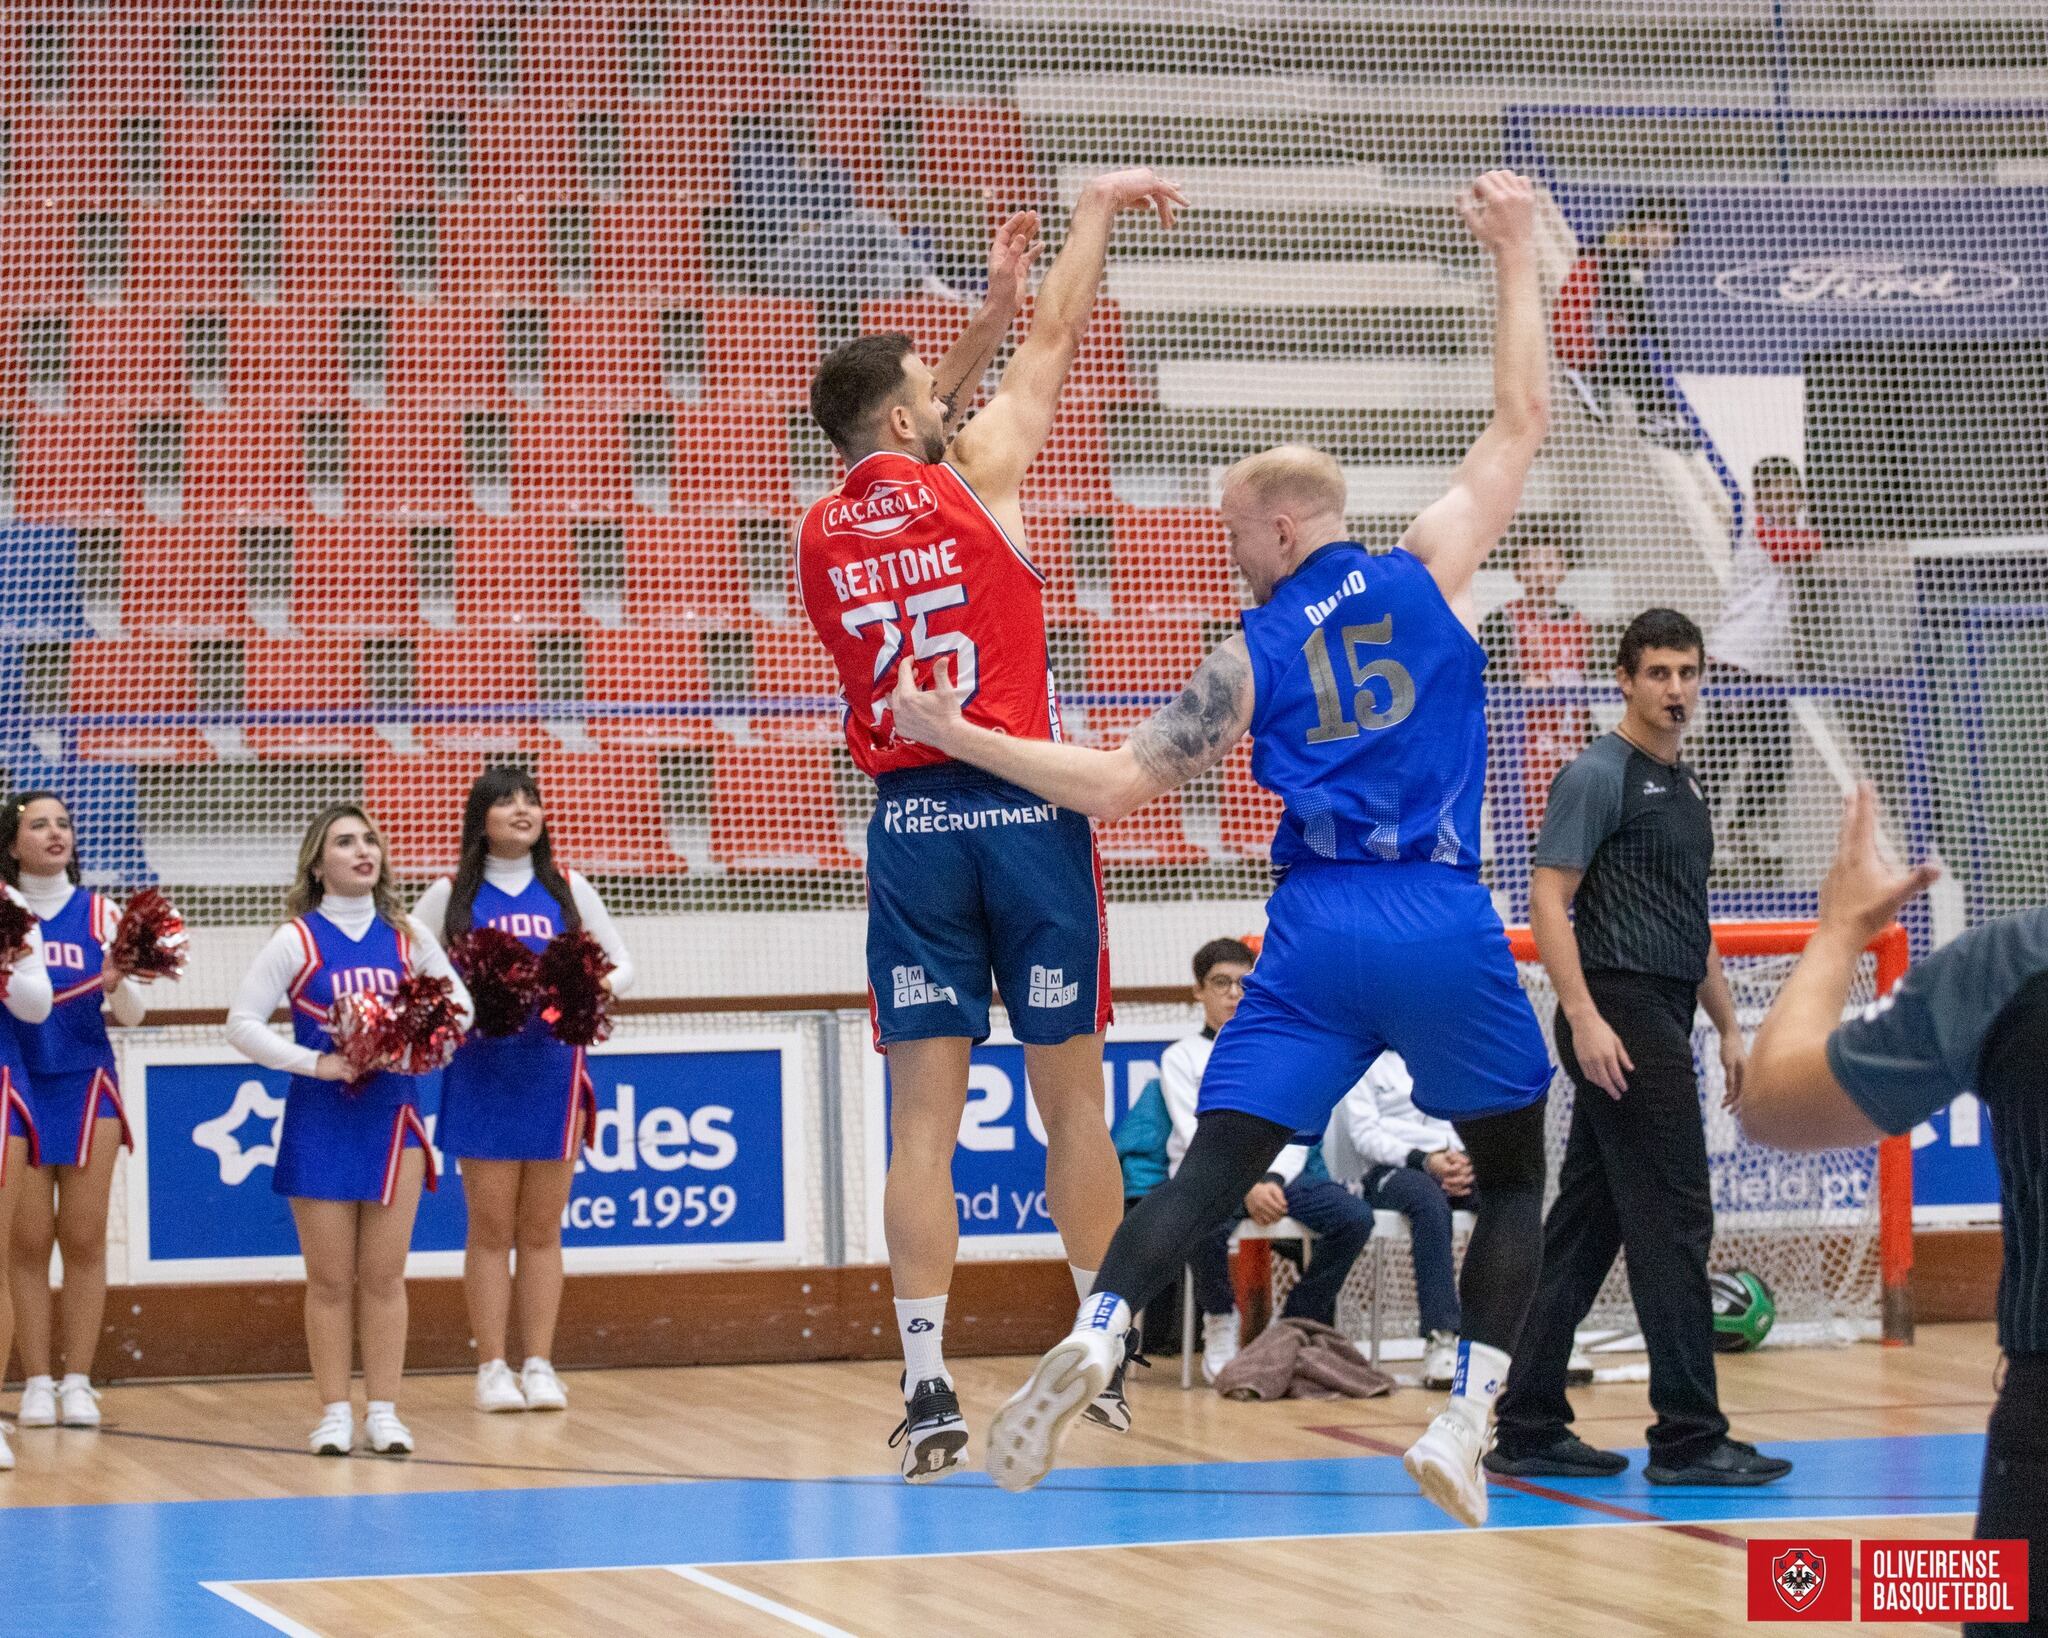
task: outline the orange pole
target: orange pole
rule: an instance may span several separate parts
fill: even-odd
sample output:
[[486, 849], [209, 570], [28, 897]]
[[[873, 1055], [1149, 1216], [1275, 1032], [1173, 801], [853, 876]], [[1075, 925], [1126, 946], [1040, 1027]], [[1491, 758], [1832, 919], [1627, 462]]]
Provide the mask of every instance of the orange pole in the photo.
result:
[[[1881, 1317], [1883, 1343], [1887, 1346], [1907, 1346], [1914, 1341], [1914, 1318], [1910, 1278], [1914, 1262], [1913, 1227], [1912, 1152], [1909, 1135], [1884, 1138], [1879, 1147], [1878, 1174], [1880, 1209]], [[1910, 960], [1909, 940], [1904, 928], [1894, 922], [1870, 946], [1876, 957], [1876, 985], [1879, 995], [1888, 994], [1905, 976]]]
[[[1883, 1342], [1889, 1346], [1910, 1345], [1914, 1334], [1910, 1281], [1913, 1263], [1912, 1172], [1910, 1137], [1888, 1137], [1879, 1145], [1877, 1182], [1880, 1214], [1881, 1317]], [[1713, 934], [1717, 949], [1726, 957], [1798, 953], [1817, 926], [1813, 921], [1715, 923]], [[1867, 946], [1876, 958], [1876, 990], [1881, 995], [1889, 993], [1905, 975], [1911, 957], [1905, 929], [1894, 922]], [[1507, 929], [1512, 952], [1518, 962], [1539, 960], [1531, 930], [1520, 926]]]

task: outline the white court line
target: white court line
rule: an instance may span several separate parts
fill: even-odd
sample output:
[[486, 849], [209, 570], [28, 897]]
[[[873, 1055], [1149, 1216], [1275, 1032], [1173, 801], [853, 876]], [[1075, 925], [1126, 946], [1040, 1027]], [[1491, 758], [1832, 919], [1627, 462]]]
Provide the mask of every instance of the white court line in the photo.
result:
[[199, 1583], [201, 1587], [253, 1616], [288, 1638], [323, 1638], [314, 1630], [270, 1607], [238, 1587], [226, 1582], [206, 1581]]
[[[787, 1565], [851, 1564], [1164, 1548], [1230, 1547], [1299, 1542], [1365, 1542], [1447, 1534], [1445, 1526], [1379, 1531], [1295, 1531], [1243, 1536], [1070, 1543], [1004, 1547], [983, 1547], [899, 1553], [856, 1553], [715, 1561], [719, 1568], [770, 1568]], [[1897, 1512], [1844, 1514], [1793, 1519], [1770, 1516], [1703, 1519], [1570, 1519], [1548, 1524], [1488, 1525], [1488, 1535], [1539, 1533], [1566, 1530], [1637, 1530], [1699, 1524], [1717, 1527], [1745, 1524], [1826, 1524], [1835, 1519], [1973, 1518], [1973, 1507]], [[477, 1578], [526, 1575], [617, 1574], [653, 1568], [682, 1569], [677, 1566], [657, 1566], [644, 1563], [613, 1565], [539, 1565], [510, 1568], [401, 1572], [366, 1572], [350, 1575], [244, 1578], [243, 1585], [291, 1585], [368, 1580]]]
[[788, 1606], [712, 1575], [695, 1566], [675, 1564], [662, 1567], [672, 1574], [762, 1612], [817, 1638], [855, 1638], [845, 1630], [804, 1614]]

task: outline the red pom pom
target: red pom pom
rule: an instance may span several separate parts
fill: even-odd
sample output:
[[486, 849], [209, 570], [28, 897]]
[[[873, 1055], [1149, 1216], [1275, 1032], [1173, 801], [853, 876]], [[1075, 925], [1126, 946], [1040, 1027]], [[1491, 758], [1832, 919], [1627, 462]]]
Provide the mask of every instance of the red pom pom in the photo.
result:
[[136, 893], [126, 905], [109, 952], [109, 962], [126, 973], [143, 978], [174, 978], [181, 974], [189, 957], [189, 941], [181, 915], [162, 890], [152, 887]]
[[587, 933], [579, 930], [561, 934], [550, 942], [539, 958], [540, 1015], [550, 1026], [557, 1039], [572, 1046], [587, 1047], [606, 1039], [611, 1029], [611, 994], [602, 981], [614, 968], [600, 944]]
[[0, 998], [6, 994], [14, 964], [30, 948], [30, 937], [39, 922], [33, 911], [10, 894], [0, 893]]
[[383, 1071], [416, 1076], [443, 1067], [453, 1056], [463, 1037], [462, 1020], [448, 979], [418, 973], [403, 980], [390, 997], [354, 992], [338, 997], [329, 1009], [327, 1028], [335, 1050], [346, 1062], [352, 1087]]
[[449, 980], [428, 974], [415, 974], [403, 979], [389, 1003], [390, 1016], [379, 1032], [386, 1066], [398, 1074], [421, 1075], [442, 1068], [452, 1059], [464, 1036], [463, 1020]]
[[468, 987], [474, 1007], [474, 1027], [478, 1035], [488, 1038], [505, 1038], [518, 1033], [531, 1017], [538, 999], [539, 958], [516, 937], [498, 928], [481, 925], [448, 941], [447, 956]]
[[391, 1006], [381, 997], [371, 993], [353, 992], [337, 997], [328, 1009], [327, 1030], [336, 1052], [348, 1067], [350, 1086], [357, 1086], [386, 1067], [384, 1033], [391, 1020]]

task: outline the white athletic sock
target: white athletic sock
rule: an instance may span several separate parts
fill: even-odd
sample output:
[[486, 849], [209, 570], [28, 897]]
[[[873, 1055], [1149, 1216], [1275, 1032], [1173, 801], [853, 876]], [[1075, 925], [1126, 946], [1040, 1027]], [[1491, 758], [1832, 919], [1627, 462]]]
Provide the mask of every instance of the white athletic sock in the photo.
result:
[[1077, 1298], [1083, 1301], [1091, 1294], [1098, 1270], [1092, 1269], [1085, 1269], [1069, 1262], [1070, 1273], [1075, 1285]]
[[84, 1373], [70, 1372], [63, 1377], [59, 1386], [59, 1392], [67, 1390], [74, 1386], [90, 1387], [91, 1383], [89, 1376]]
[[895, 1299], [894, 1303], [905, 1364], [906, 1388], [914, 1390], [919, 1382], [940, 1377], [950, 1385], [952, 1380], [943, 1362], [943, 1328], [948, 1297], [941, 1295], [918, 1299]]
[[380, 1413], [395, 1416], [395, 1401], [373, 1401], [368, 1402], [366, 1406], [366, 1417], [375, 1417]]
[[551, 1369], [551, 1362], [543, 1356], [528, 1356], [522, 1364], [522, 1371], [529, 1370], [536, 1366], [540, 1366]]
[[1463, 1416], [1483, 1437], [1491, 1421], [1495, 1403], [1508, 1375], [1510, 1356], [1495, 1348], [1460, 1338], [1450, 1408]]
[[25, 1378], [24, 1390], [40, 1386], [54, 1391], [55, 1385], [55, 1379], [48, 1375], [36, 1375]]
[[339, 1416], [352, 1419], [353, 1415], [351, 1401], [345, 1400], [337, 1402], [329, 1402], [323, 1406], [323, 1418], [329, 1416]]
[[1120, 1339], [1131, 1326], [1133, 1315], [1129, 1305], [1113, 1292], [1093, 1292], [1082, 1301], [1072, 1332], [1101, 1331]]

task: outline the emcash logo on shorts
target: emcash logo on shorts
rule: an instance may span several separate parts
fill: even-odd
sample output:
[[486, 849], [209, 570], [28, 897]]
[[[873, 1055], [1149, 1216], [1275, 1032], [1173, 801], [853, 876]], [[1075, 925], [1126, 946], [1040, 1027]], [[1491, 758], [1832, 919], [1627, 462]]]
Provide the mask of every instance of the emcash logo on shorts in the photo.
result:
[[1049, 968], [1035, 964], [1031, 967], [1028, 1004], [1034, 1009], [1059, 1009], [1073, 1004], [1078, 999], [1079, 987], [1078, 981], [1071, 984], [1065, 982], [1063, 967]]
[[922, 965], [897, 965], [892, 968], [893, 1005], [899, 1009], [940, 1003], [956, 1003], [953, 987], [930, 984]]

